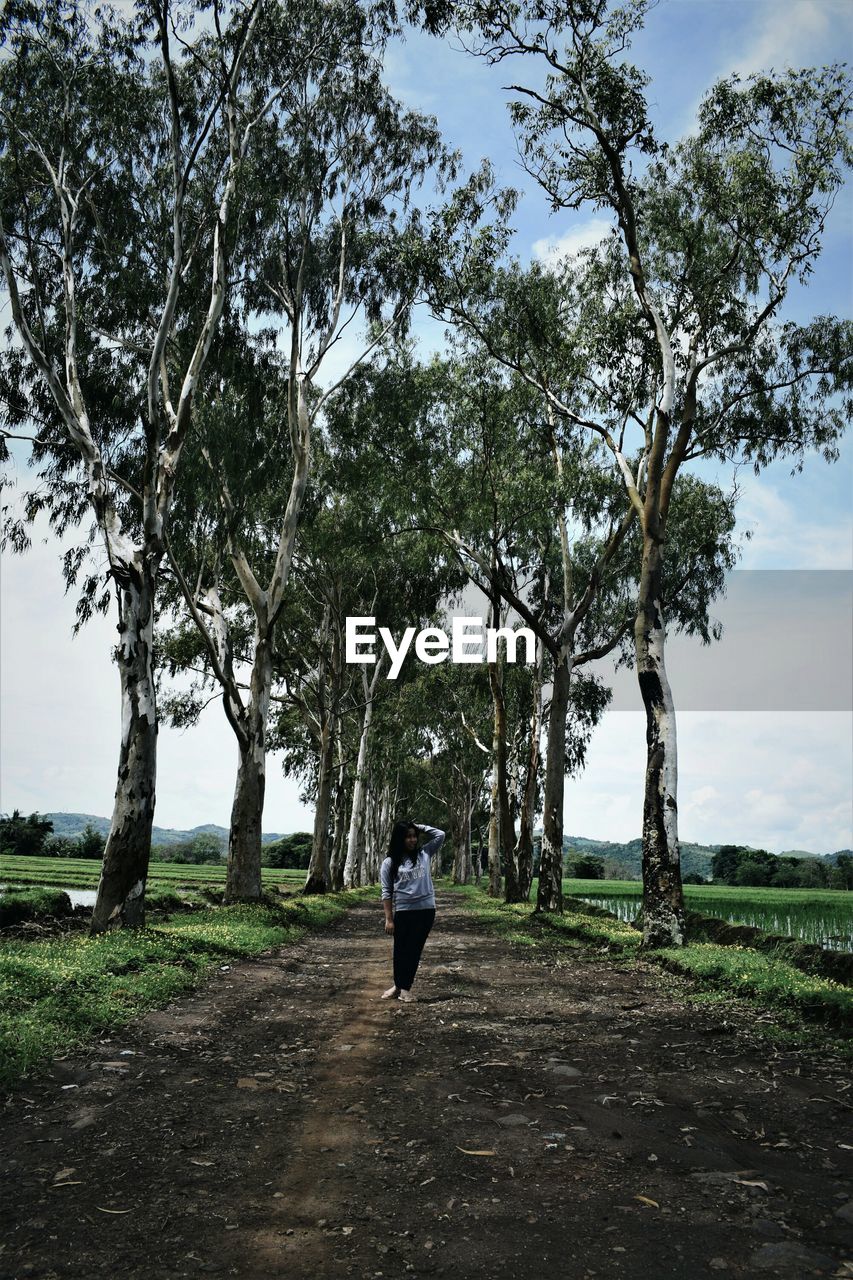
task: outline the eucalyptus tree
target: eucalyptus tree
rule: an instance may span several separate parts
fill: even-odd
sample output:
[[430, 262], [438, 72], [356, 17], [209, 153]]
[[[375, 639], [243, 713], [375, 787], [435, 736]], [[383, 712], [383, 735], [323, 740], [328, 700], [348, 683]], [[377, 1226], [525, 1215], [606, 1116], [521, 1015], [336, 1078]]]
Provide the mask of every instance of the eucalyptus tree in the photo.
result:
[[[195, 396], [228, 295], [243, 183], [255, 138], [290, 71], [263, 0], [213, 3], [211, 23], [196, 6], [176, 0], [143, 0], [131, 16], [78, 1], [35, 4], [12, 1], [0, 18], [7, 53], [0, 65], [0, 263], [11, 306], [13, 342], [5, 354], [0, 377], [5, 435], [30, 435], [41, 485], [28, 496], [25, 520], [8, 523], [4, 534], [21, 550], [27, 545], [26, 520], [46, 507], [58, 533], [89, 516], [103, 559], [102, 569], [85, 578], [78, 611], [81, 620], [115, 596], [119, 637], [115, 652], [121, 682], [122, 728], [114, 809], [92, 921], [95, 933], [112, 923], [141, 924], [155, 797], [157, 722], [153, 662], [155, 595]], [[65, 578], [72, 585], [85, 562], [85, 547], [65, 556]], [[269, 58], [254, 56], [260, 40]]]
[[488, 737], [490, 717], [494, 722], [494, 711], [488, 676], [480, 668], [448, 664], [425, 669], [422, 678], [424, 683], [423, 702], [428, 709], [429, 728], [435, 747], [431, 760], [438, 777], [432, 787], [433, 793], [443, 798], [448, 812], [448, 835], [453, 854], [452, 881], [457, 884], [468, 884], [473, 876], [472, 833], [476, 818], [484, 816], [488, 800], [488, 780], [492, 770], [492, 748], [483, 740]]
[[[348, 406], [348, 416], [357, 427], [363, 459], [377, 459], [373, 484], [401, 538], [419, 530], [429, 532], [486, 599], [511, 606], [545, 647], [553, 666], [549, 719], [549, 760], [545, 800], [548, 847], [555, 851], [540, 879], [539, 903], [545, 910], [560, 909], [561, 895], [563, 789], [567, 757], [566, 728], [573, 670], [611, 651], [630, 624], [631, 611], [616, 565], [630, 523], [619, 486], [595, 464], [595, 446], [588, 447], [585, 460], [561, 447], [540, 393], [507, 374], [479, 350], [453, 361], [417, 366], [404, 353], [395, 364], [367, 376]], [[511, 900], [518, 899], [514, 827], [509, 810], [507, 784], [507, 729], [500, 661], [491, 663], [490, 682], [493, 701], [494, 803], [490, 824], [492, 892], [499, 892], [500, 845]], [[543, 583], [556, 580], [553, 559], [559, 528], [563, 528], [561, 581], [568, 594], [559, 626], [540, 617], [538, 599], [548, 596]], [[610, 612], [592, 606], [606, 576]], [[412, 476], [411, 501], [401, 510], [398, 495]], [[586, 688], [582, 705], [590, 712], [594, 703]], [[577, 544], [570, 547], [569, 521]], [[552, 589], [549, 604], [552, 614], [556, 596]], [[605, 704], [601, 694], [595, 719]]]
[[[406, 245], [421, 216], [414, 197], [428, 175], [439, 187], [454, 171], [454, 159], [444, 150], [434, 120], [402, 108], [384, 86], [382, 61], [389, 31], [387, 6], [346, 0], [324, 0], [301, 6], [293, 29], [297, 42], [311, 47], [288, 91], [280, 96], [256, 160], [257, 191], [242, 269], [240, 306], [266, 327], [256, 342], [273, 341], [279, 356], [281, 392], [268, 396], [263, 413], [254, 416], [211, 383], [208, 409], [219, 430], [206, 432], [203, 451], [220, 508], [222, 537], [203, 566], [174, 564], [190, 614], [204, 637], [211, 669], [222, 686], [226, 715], [238, 741], [239, 764], [231, 817], [226, 894], [229, 899], [254, 899], [260, 894], [260, 837], [265, 785], [266, 737], [278, 625], [282, 614], [310, 468], [312, 437], [336, 392], [388, 334], [405, 327], [417, 276], [406, 267]], [[228, 609], [223, 604], [222, 583], [250, 605], [254, 632], [245, 691], [233, 677]], [[259, 528], [252, 511], [259, 487], [286, 472], [291, 480], [280, 518]], [[363, 325], [363, 338], [351, 337]]]
[[[561, 910], [563, 799], [567, 761], [567, 729], [573, 674], [617, 645], [628, 624], [631, 609], [618, 561], [630, 523], [618, 490], [597, 467], [594, 448], [581, 457], [573, 441], [559, 442], [541, 396], [518, 378], [509, 378], [480, 350], [463, 359], [436, 388], [438, 400], [432, 411], [444, 419], [446, 436], [435, 448], [428, 499], [420, 516], [449, 545], [470, 580], [491, 602], [493, 619], [505, 617], [508, 606], [543, 645], [549, 657], [551, 690], [543, 803], [543, 841], [537, 903], [540, 910]], [[507, 791], [507, 732], [501, 661], [489, 664], [495, 716], [493, 740], [496, 814], [492, 816], [490, 839], [493, 882], [496, 834], [503, 854], [508, 901], [522, 898]], [[595, 724], [608, 700], [602, 689], [596, 708], [585, 698]], [[556, 608], [558, 593], [552, 589], [546, 603], [546, 582], [562, 585], [562, 608]], [[595, 599], [606, 594], [609, 605], [593, 610]], [[558, 541], [561, 564], [556, 578], [554, 558]]]
[[553, 210], [607, 209], [613, 218], [613, 235], [580, 273], [565, 273], [556, 332], [541, 333], [509, 360], [545, 397], [556, 417], [604, 442], [639, 522], [642, 538], [635, 645], [638, 679], [647, 719], [647, 759], [643, 822], [645, 944], [680, 944], [685, 940], [677, 823], [677, 761], [674, 705], [665, 666], [665, 610], [661, 590], [672, 498], [681, 467], [695, 459], [744, 460], [758, 469], [782, 455], [800, 465], [810, 449], [833, 461], [848, 412], [836, 393], [850, 386], [850, 327], [829, 316], [803, 324], [784, 319], [786, 299], [810, 276], [851, 151], [844, 124], [851, 94], [843, 68], [829, 67], [721, 80], [703, 98], [694, 133], [672, 146], [655, 137], [645, 97], [649, 78], [622, 57], [651, 6], [648, 0], [615, 5], [606, 0], [514, 0], [499, 5], [474, 1], [430, 10], [431, 21], [454, 23], [473, 40], [472, 50], [497, 65], [515, 58], [527, 82], [512, 85], [511, 114], [524, 164], [543, 190]]
[[[327, 412], [328, 462], [324, 475], [328, 502], [334, 503], [334, 535], [328, 549], [330, 562], [345, 573], [350, 584], [358, 584], [358, 607], [346, 610], [352, 616], [373, 617], [375, 631], [385, 626], [397, 643], [408, 628], [419, 630], [435, 620], [441, 600], [459, 586], [462, 579], [451, 558], [417, 529], [400, 539], [397, 535], [424, 482], [421, 477], [400, 475], [387, 450], [394, 445], [375, 425], [381, 421], [384, 395], [394, 396], [401, 387], [390, 368], [386, 375], [378, 368], [364, 368], [354, 374]], [[416, 665], [410, 655], [399, 672], [387, 662], [384, 646], [376, 646], [374, 663], [362, 662], [359, 676], [361, 720], [352, 789], [344, 882], [347, 888], [359, 881], [365, 855], [366, 814], [374, 799], [369, 783], [372, 767], [395, 773], [401, 749], [395, 745], [395, 710], [409, 705], [397, 695], [416, 678]], [[416, 726], [399, 726], [401, 730], [416, 733]], [[406, 412], [403, 400], [396, 400], [399, 411]], [[409, 427], [416, 430], [418, 423], [412, 417]], [[354, 589], [350, 586], [348, 598], [352, 603]], [[371, 753], [371, 736], [377, 744]]]
[[309, 599], [321, 613], [311, 641], [300, 647], [302, 661], [310, 654], [309, 671], [291, 695], [313, 740], [316, 754], [314, 797], [315, 812], [311, 855], [303, 892], [307, 894], [324, 893], [332, 889], [331, 857], [332, 849], [331, 817], [335, 774], [335, 752], [340, 718], [349, 683], [344, 662], [345, 598], [343, 567], [337, 565], [327, 566], [307, 559], [299, 574], [301, 580], [310, 575]]
[[[506, 372], [488, 350], [492, 330], [484, 327], [481, 334], [469, 329], [457, 360], [418, 367], [404, 361], [373, 377], [369, 416], [360, 435], [365, 450], [371, 425], [386, 462], [375, 477], [392, 476], [391, 500], [407, 474], [419, 475], [411, 508], [399, 528], [431, 531], [487, 599], [507, 605], [543, 646], [550, 690], [547, 708], [547, 750], [543, 797], [543, 838], [537, 901], [539, 911], [561, 911], [564, 785], [566, 775], [582, 767], [591, 731], [605, 709], [609, 695], [599, 676], [591, 674], [591, 665], [624, 646], [636, 615], [638, 544], [637, 527], [619, 479], [605, 463], [603, 446], [554, 414], [540, 389], [519, 374]], [[687, 476], [675, 496], [670, 556], [663, 588], [674, 626], [710, 641], [715, 633], [707, 612], [732, 562], [732, 502], [715, 487]], [[518, 874], [513, 814], [509, 811], [507, 780], [507, 719], [497, 662], [490, 676], [494, 707], [495, 805], [504, 814], [492, 816], [492, 870], [501, 845], [510, 899], [529, 887], [529, 874]], [[517, 311], [513, 330], [506, 311], [482, 303], [482, 317], [499, 334], [524, 332], [525, 317]], [[498, 274], [496, 289], [516, 288], [524, 273], [514, 268]]]

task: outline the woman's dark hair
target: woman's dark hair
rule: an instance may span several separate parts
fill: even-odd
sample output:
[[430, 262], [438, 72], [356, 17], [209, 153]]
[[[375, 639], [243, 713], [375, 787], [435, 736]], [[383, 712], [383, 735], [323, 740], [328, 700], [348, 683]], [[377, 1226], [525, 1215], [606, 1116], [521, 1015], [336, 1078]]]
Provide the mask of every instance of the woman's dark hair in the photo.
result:
[[412, 854], [405, 848], [405, 838], [413, 829], [418, 835], [418, 829], [412, 821], [397, 821], [394, 826], [390, 839], [388, 855], [392, 862], [391, 883], [392, 887], [398, 874], [400, 866], [405, 860], [410, 859], [414, 867], [419, 854], [418, 847]]

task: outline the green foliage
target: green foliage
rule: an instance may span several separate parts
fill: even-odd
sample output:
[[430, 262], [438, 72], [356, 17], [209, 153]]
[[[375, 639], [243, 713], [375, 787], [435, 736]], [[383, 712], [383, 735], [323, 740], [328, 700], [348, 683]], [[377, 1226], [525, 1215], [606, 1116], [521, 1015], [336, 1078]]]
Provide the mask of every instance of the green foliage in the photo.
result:
[[712, 875], [715, 883], [745, 886], [760, 886], [778, 888], [850, 888], [853, 884], [853, 858], [841, 853], [833, 866], [815, 858], [771, 854], [766, 851], [737, 846], [726, 845], [721, 847], [712, 860]]
[[0, 816], [0, 855], [36, 856], [44, 852], [47, 841], [53, 830], [52, 821], [43, 818], [36, 812], [24, 818], [16, 808], [11, 816]]
[[835, 863], [830, 873], [830, 882], [829, 887], [836, 889], [853, 890], [853, 855], [846, 853], [839, 853], [835, 859]]
[[87, 824], [77, 842], [77, 848], [75, 856], [89, 859], [102, 860], [107, 839], [90, 824]]
[[106, 839], [89, 821], [77, 838], [52, 835], [53, 823], [37, 814], [32, 814], [24, 820], [16, 810], [11, 818], [0, 818], [0, 856], [31, 857], [45, 857], [102, 860]]
[[590, 855], [574, 855], [570, 854], [567, 863], [567, 873], [569, 877], [575, 879], [604, 880], [604, 860]]
[[266, 845], [262, 848], [262, 864], [271, 867], [305, 869], [309, 866], [313, 837], [311, 832], [297, 832], [283, 837], [279, 840]]
[[190, 840], [152, 847], [152, 860], [187, 865], [220, 864], [226, 854], [222, 840], [211, 833], [201, 831]]
[[75, 858], [79, 856], [79, 848], [78, 841], [67, 836], [54, 835], [47, 838], [42, 852], [43, 856], [58, 858]]

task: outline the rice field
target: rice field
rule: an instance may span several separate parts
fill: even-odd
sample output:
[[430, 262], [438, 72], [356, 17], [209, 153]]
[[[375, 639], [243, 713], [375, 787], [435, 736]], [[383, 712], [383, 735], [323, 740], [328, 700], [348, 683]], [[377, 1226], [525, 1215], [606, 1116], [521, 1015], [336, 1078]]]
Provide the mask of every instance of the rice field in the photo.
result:
[[[685, 885], [684, 890], [687, 909], [725, 920], [730, 923], [748, 925], [769, 933], [779, 934], [835, 950], [853, 951], [853, 893], [837, 890], [778, 889], [716, 885]], [[632, 921], [639, 911], [642, 891], [640, 882], [564, 880], [563, 892], [610, 911], [623, 921]]]
[[[100, 860], [23, 856], [1, 856], [0, 861], [0, 886], [42, 885], [70, 890], [93, 890], [97, 888], [101, 865]], [[224, 889], [226, 872], [225, 864], [187, 864], [152, 861], [149, 865], [148, 887], [152, 889], [205, 888]], [[305, 880], [306, 871], [263, 867], [262, 882], [265, 887], [299, 887]]]

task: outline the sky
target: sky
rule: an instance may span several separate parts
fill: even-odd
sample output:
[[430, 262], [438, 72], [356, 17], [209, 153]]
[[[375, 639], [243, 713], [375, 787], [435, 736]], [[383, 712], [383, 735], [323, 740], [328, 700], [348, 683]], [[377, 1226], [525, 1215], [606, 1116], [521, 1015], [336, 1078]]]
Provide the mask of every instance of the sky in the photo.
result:
[[[833, 675], [850, 669], [849, 619], [853, 565], [853, 447], [848, 437], [834, 467], [812, 457], [797, 477], [781, 462], [758, 475], [739, 471], [738, 531], [751, 533], [726, 600], [714, 605], [727, 630], [716, 653], [695, 644], [673, 649], [672, 679], [678, 715], [680, 836], [683, 840], [824, 853], [853, 846], [853, 731], [849, 681]], [[120, 728], [118, 677], [107, 656], [115, 640], [115, 617], [96, 618], [73, 639], [74, 600], [64, 594], [58, 543], [48, 536], [22, 558], [5, 553], [0, 564], [0, 811], [74, 811], [110, 815]], [[702, 91], [719, 76], [837, 60], [853, 54], [853, 6], [834, 0], [661, 0], [634, 45], [633, 59], [653, 77], [649, 92], [656, 127], [669, 141], [691, 130]], [[466, 170], [488, 155], [502, 182], [521, 190], [512, 249], [523, 260], [573, 251], [603, 233], [603, 215], [553, 216], [518, 164], [502, 88], [517, 72], [486, 66], [452, 45], [414, 32], [385, 60], [389, 86], [407, 105], [436, 115], [448, 142], [461, 150]], [[583, 776], [566, 782], [566, 834], [621, 841], [640, 835], [645, 732], [639, 697], [630, 678], [622, 678], [618, 695], [593, 738]], [[206, 709], [197, 728], [181, 732], [160, 726], [156, 824], [186, 829], [207, 822], [228, 824], [237, 752], [219, 702]], [[851, 314], [853, 204], [849, 188], [834, 208], [823, 252], [807, 292], [795, 296], [789, 315], [798, 320], [813, 314]], [[274, 757], [269, 761], [264, 830], [279, 832], [310, 829], [314, 817]], [[441, 346], [441, 327], [422, 317], [416, 327], [425, 351]], [[756, 678], [745, 687], [729, 680], [745, 663]], [[29, 477], [21, 445], [16, 453], [21, 488]], [[728, 489], [733, 475], [704, 471]]]

